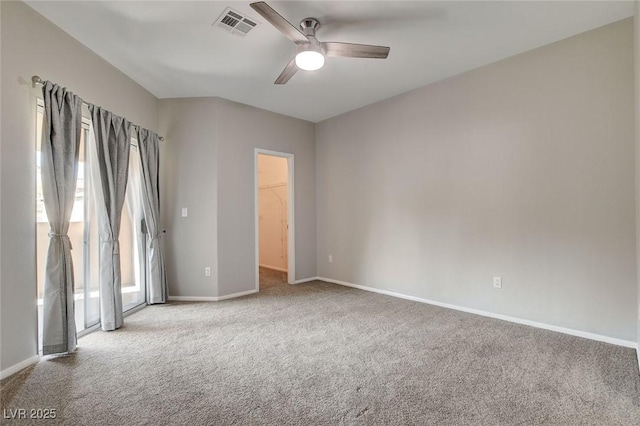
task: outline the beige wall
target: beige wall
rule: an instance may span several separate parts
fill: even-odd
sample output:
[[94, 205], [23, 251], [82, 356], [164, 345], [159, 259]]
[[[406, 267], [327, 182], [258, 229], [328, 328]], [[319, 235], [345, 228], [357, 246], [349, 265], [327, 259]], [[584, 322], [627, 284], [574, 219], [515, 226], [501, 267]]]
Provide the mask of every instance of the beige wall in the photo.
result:
[[[167, 265], [170, 295], [186, 297], [212, 297], [229, 295], [255, 289], [254, 172], [254, 148], [262, 148], [295, 154], [296, 262], [296, 278], [316, 276], [315, 173], [314, 124], [218, 98], [161, 99], [161, 132], [167, 137], [163, 149], [164, 165], [162, 210], [166, 229]], [[183, 219], [179, 213], [182, 207], [188, 207], [189, 217]], [[208, 266], [212, 267], [212, 277], [205, 277], [203, 269]]]
[[637, 350], [639, 369], [640, 367], [640, 1], [636, 0], [635, 5], [634, 28], [635, 64], [635, 128], [636, 150], [636, 234], [637, 272], [638, 297], [637, 301], [638, 305], [637, 320], [637, 340], [638, 346]]
[[[495, 63], [318, 124], [317, 136], [318, 271], [320, 276], [451, 304], [594, 333], [635, 342], [637, 301], [634, 201], [633, 30], [630, 19]], [[502, 276], [503, 289], [492, 288], [492, 276]]]
[[[160, 119], [161, 133], [166, 136], [162, 146], [163, 172], [161, 176], [161, 213], [163, 225], [167, 232], [164, 237], [165, 255], [170, 295], [186, 297], [217, 297], [218, 291], [217, 192], [217, 166], [218, 150], [216, 117], [217, 113], [217, 100], [213, 98], [182, 98], [160, 100]], [[206, 277], [204, 273], [205, 266], [212, 268], [212, 276]], [[188, 217], [181, 217], [181, 208], [188, 208]]]
[[258, 155], [258, 181], [259, 191], [258, 195], [259, 229], [259, 262], [260, 266], [283, 271], [287, 271], [287, 224], [288, 190], [287, 179], [288, 170], [286, 158], [266, 155]]
[[0, 369], [5, 369], [35, 355], [37, 350], [36, 298], [35, 154], [35, 119], [36, 97], [42, 91], [31, 88], [30, 77], [35, 74], [65, 86], [88, 101], [100, 105], [145, 127], [156, 130], [158, 122], [157, 99], [119, 71], [21, 2], [4, 2], [0, 3], [1, 17], [1, 76], [2, 98], [1, 155], [1, 193], [2, 197], [0, 225], [2, 230], [0, 267], [1, 273], [1, 331]]
[[219, 144], [218, 171], [218, 217], [219, 289], [221, 296], [255, 289], [254, 267], [256, 263], [255, 255], [254, 192], [255, 180], [254, 149], [259, 148], [294, 154], [295, 228], [295, 279], [301, 279], [316, 276], [316, 196], [315, 173], [315, 124], [233, 102], [220, 99], [217, 126]]

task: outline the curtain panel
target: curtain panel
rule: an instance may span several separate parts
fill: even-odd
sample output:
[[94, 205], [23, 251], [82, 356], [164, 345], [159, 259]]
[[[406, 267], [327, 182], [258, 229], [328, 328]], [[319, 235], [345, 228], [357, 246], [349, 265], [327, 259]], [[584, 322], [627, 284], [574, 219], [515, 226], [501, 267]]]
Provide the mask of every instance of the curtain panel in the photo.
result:
[[92, 162], [92, 179], [96, 204], [100, 242], [100, 272], [99, 276], [101, 321], [101, 330], [108, 331], [121, 327], [123, 320], [121, 285], [121, 270], [119, 244], [119, 235], [122, 211], [126, 195], [132, 126], [129, 121], [97, 106], [90, 105], [93, 133], [93, 141], [89, 142]]
[[44, 114], [41, 144], [41, 172], [44, 203], [50, 226], [49, 240], [44, 281], [43, 318], [43, 355], [73, 352], [77, 342], [74, 309], [74, 280], [70, 241], [68, 235], [69, 224], [75, 199], [82, 121], [82, 99], [56, 84], [46, 82], [43, 86]]
[[146, 129], [138, 128], [138, 146], [140, 154], [142, 177], [142, 205], [148, 234], [148, 246], [146, 264], [147, 290], [147, 299], [149, 304], [165, 303], [168, 294], [164, 256], [162, 244], [160, 238], [162, 234], [160, 222], [159, 168], [159, 139], [157, 134]]

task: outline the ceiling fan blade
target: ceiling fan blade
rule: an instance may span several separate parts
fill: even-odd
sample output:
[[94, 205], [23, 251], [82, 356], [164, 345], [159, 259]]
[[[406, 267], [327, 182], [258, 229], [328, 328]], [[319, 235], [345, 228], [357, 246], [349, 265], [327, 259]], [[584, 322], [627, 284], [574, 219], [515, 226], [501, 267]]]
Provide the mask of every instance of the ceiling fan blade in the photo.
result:
[[325, 42], [321, 44], [326, 52], [326, 56], [335, 57], [369, 58], [376, 59], [385, 59], [389, 55], [390, 47], [370, 45], [335, 42]]
[[279, 14], [265, 2], [257, 2], [249, 4], [251, 7], [283, 34], [292, 41], [296, 43], [308, 43], [309, 39], [300, 31]]
[[286, 84], [290, 79], [298, 70], [298, 68], [295, 62], [295, 56], [285, 68], [275, 81], [274, 84]]

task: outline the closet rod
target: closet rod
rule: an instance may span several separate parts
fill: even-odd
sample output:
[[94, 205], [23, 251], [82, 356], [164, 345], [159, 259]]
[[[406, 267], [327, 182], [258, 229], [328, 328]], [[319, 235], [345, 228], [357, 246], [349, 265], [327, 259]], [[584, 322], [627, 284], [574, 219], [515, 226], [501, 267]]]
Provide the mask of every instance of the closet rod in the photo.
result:
[[[42, 80], [39, 76], [35, 75], [33, 76], [32, 77], [32, 87], [35, 88], [36, 84], [41, 84], [42, 86], [45, 82], [45, 80]], [[158, 136], [159, 141], [164, 141], [164, 137], [162, 136]], [[131, 124], [136, 129], [140, 127], [140, 126], [135, 125]], [[89, 104], [83, 101], [84, 106], [89, 106]]]

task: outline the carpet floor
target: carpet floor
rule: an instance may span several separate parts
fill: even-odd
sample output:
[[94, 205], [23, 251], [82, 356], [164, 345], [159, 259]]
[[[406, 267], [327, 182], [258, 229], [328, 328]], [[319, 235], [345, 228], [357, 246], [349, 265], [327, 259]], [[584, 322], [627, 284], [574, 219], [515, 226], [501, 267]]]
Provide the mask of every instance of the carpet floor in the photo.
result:
[[78, 351], [72, 355], [45, 360], [3, 381], [1, 403], [5, 417], [16, 409], [56, 409], [55, 420], [2, 420], [7, 424], [124, 425], [243, 425], [247, 424], [298, 425], [406, 424], [415, 425], [640, 425], [640, 379], [634, 350], [322, 282], [295, 285], [271, 285], [252, 296], [210, 303], [173, 303], [150, 306], [128, 317], [120, 331], [95, 332], [80, 339]]
[[271, 269], [260, 267], [259, 270], [259, 286], [260, 290], [264, 290], [269, 288], [287, 283], [287, 272], [278, 271]]

